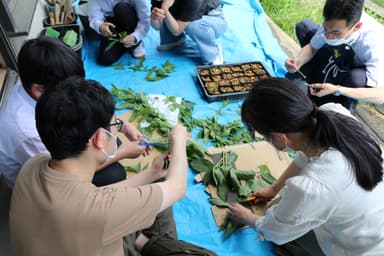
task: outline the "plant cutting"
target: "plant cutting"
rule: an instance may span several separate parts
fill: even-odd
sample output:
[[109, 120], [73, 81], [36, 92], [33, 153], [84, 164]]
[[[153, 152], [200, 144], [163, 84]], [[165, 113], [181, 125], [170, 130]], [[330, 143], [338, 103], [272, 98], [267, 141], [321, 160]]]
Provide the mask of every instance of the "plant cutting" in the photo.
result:
[[108, 37], [109, 42], [110, 41], [106, 48], [105, 48], [104, 52], [106, 52], [112, 48], [116, 43], [120, 43], [124, 40], [123, 39], [129, 34], [125, 31], [121, 32], [118, 32], [116, 36]]

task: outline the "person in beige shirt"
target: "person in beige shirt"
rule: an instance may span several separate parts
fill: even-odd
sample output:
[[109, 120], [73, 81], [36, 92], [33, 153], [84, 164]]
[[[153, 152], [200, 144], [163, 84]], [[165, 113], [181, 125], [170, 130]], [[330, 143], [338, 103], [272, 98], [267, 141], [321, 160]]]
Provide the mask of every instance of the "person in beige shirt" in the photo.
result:
[[[41, 97], [36, 106], [36, 125], [39, 134], [50, 155], [39, 155], [27, 161], [18, 175], [12, 196], [10, 212], [10, 227], [11, 239], [15, 255], [42, 256], [79, 255], [106, 255], [110, 256], [123, 255], [123, 237], [129, 234], [150, 226], [159, 212], [169, 207], [184, 196], [186, 189], [187, 167], [186, 149], [187, 133], [186, 128], [178, 124], [168, 136], [171, 144], [170, 161], [167, 171], [163, 169], [164, 160], [169, 156], [165, 154], [155, 158], [150, 168], [141, 173], [123, 181], [103, 187], [96, 187], [91, 181], [97, 167], [116, 155], [116, 135], [118, 122], [115, 121], [113, 98], [107, 90], [95, 81], [72, 77], [49, 89]], [[149, 239], [141, 234], [136, 241], [136, 247], [140, 251]], [[151, 183], [165, 176], [168, 178], [162, 182]]]

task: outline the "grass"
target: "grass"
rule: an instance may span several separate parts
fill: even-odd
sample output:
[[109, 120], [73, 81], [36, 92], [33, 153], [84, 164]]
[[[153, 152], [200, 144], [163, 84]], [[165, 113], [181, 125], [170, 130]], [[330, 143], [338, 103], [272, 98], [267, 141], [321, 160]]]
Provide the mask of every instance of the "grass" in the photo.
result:
[[383, 25], [384, 25], [384, 17], [383, 17], [379, 15], [371, 9], [369, 8], [365, 8], [365, 12], [375, 19], [380, 23]]
[[384, 7], [384, 0], [373, 0], [371, 1], [382, 7]]
[[280, 28], [292, 38], [297, 41], [295, 33], [295, 25], [303, 19], [312, 19], [317, 23], [321, 23], [322, 17], [322, 9], [325, 1], [323, 0], [318, 1], [312, 0], [260, 0], [261, 5], [266, 13]]
[[[266, 13], [279, 27], [293, 39], [297, 42], [297, 39], [295, 33], [295, 25], [299, 22], [304, 19], [311, 19], [320, 24], [322, 20], [322, 11], [325, 1], [326, 0], [260, 0], [261, 5]], [[384, 18], [379, 15], [371, 9], [365, 7], [365, 11], [379, 22], [384, 25]], [[377, 4], [384, 7], [384, 0], [372, 0]]]

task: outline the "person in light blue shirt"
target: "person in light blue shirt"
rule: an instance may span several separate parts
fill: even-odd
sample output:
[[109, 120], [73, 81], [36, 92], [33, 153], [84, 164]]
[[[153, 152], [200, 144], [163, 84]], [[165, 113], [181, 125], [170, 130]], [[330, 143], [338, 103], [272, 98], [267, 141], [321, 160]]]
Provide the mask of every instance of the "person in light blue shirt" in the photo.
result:
[[[98, 33], [103, 36], [100, 42], [100, 46], [98, 58], [98, 62], [103, 65], [110, 65], [119, 59], [125, 52], [129, 52], [134, 58], [144, 58], [146, 52], [144, 47], [143, 40], [149, 31], [150, 25], [150, 13], [147, 1], [143, 0], [125, 0], [121, 1], [117, 0], [90, 0], [88, 13], [89, 17], [90, 27]], [[127, 34], [122, 39], [120, 43], [116, 43], [110, 48], [108, 47], [111, 41], [108, 39], [111, 37], [117, 37], [124, 32]]]

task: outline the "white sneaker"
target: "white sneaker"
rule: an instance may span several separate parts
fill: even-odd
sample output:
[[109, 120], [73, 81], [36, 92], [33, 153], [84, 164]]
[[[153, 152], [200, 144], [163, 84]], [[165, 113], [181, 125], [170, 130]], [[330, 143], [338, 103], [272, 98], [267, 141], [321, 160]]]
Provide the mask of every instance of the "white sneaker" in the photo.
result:
[[146, 51], [144, 47], [144, 44], [142, 40], [132, 52], [132, 57], [137, 59], [141, 59], [145, 57]]
[[217, 44], [218, 53], [216, 57], [213, 61], [212, 64], [215, 65], [220, 65], [224, 63], [222, 48], [221, 48], [220, 44]]
[[187, 38], [183, 37], [181, 38], [177, 41], [165, 44], [161, 44], [157, 46], [157, 50], [161, 51], [165, 51], [170, 50], [174, 48], [179, 47], [185, 45], [186, 41], [186, 39]]

